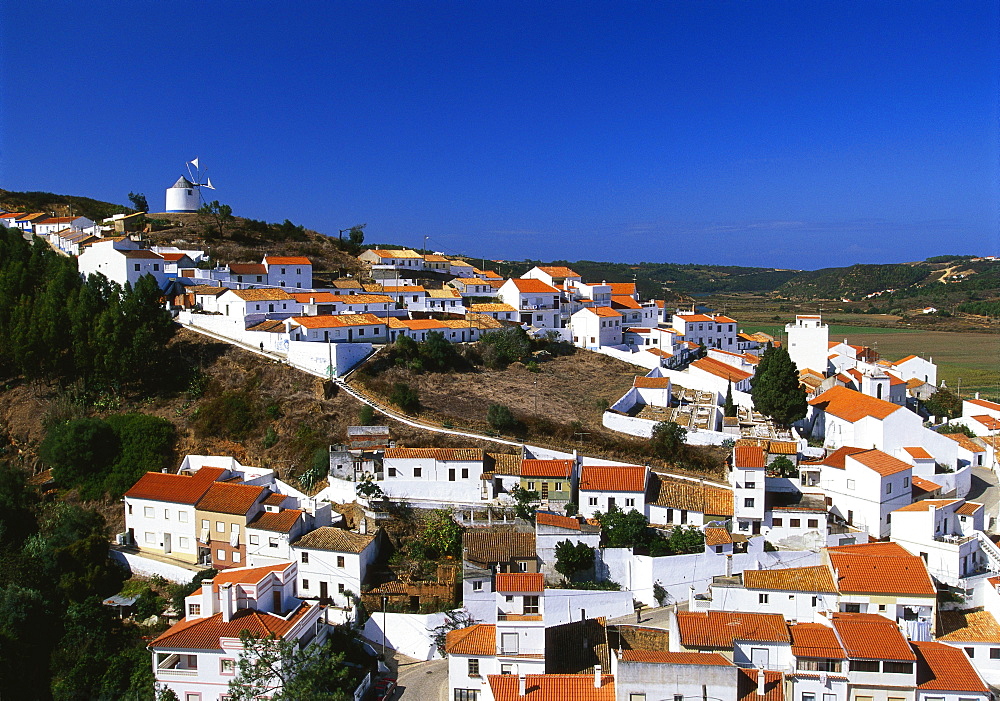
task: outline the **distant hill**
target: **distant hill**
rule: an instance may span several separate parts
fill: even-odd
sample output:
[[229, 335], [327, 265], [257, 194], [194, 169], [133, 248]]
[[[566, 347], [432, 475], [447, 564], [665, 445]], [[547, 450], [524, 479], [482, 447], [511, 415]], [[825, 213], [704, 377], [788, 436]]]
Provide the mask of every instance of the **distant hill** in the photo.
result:
[[46, 192], [17, 192], [0, 189], [0, 209], [10, 212], [39, 212], [54, 213], [58, 216], [80, 215], [98, 222], [115, 214], [130, 213], [136, 211], [126, 206], [101, 201], [86, 197], [70, 195], [62, 195]]

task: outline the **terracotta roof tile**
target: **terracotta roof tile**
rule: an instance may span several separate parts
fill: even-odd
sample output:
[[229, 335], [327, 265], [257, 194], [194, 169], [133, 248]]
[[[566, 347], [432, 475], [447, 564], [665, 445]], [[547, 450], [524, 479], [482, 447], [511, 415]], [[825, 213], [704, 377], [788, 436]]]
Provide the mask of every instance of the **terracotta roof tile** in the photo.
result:
[[642, 305], [630, 296], [620, 295], [612, 295], [611, 302], [612, 307], [618, 307], [628, 309], [641, 309]]
[[853, 454], [863, 452], [865, 449], [845, 446], [835, 450], [823, 459], [815, 462], [809, 461], [802, 463], [805, 465], [820, 465], [842, 469], [846, 469], [846, 457]]
[[492, 624], [476, 624], [467, 627], [450, 631], [446, 634], [445, 651], [448, 655], [493, 656], [497, 654], [496, 641], [496, 627]]
[[203, 511], [236, 515], [246, 515], [251, 508], [266, 495], [268, 490], [264, 487], [237, 483], [217, 482], [212, 484], [204, 495], [197, 501], [196, 509]]
[[219, 586], [225, 584], [256, 584], [260, 582], [272, 573], [282, 572], [293, 565], [290, 561], [271, 565], [256, 567], [248, 567], [226, 570], [215, 575], [212, 579], [213, 589], [217, 591]]
[[675, 479], [653, 472], [650, 476], [646, 499], [646, 503], [671, 508], [692, 511], [715, 516], [732, 516], [734, 508], [732, 491], [726, 488], [685, 480]]
[[739, 382], [747, 379], [753, 376], [753, 374], [734, 367], [713, 358], [703, 358], [691, 363], [691, 366], [700, 369], [713, 375], [734, 382]]
[[495, 701], [565, 701], [569, 699], [576, 701], [615, 701], [615, 684], [613, 675], [602, 675], [600, 688], [595, 686], [594, 674], [555, 675], [557, 674], [526, 675], [525, 695], [519, 695], [519, 677], [510, 673], [503, 675], [489, 675], [488, 679]]
[[485, 453], [482, 449], [468, 448], [418, 448], [396, 447], [387, 449], [384, 454], [384, 459], [417, 459], [424, 458], [442, 461], [483, 461]]
[[927, 641], [911, 643], [917, 655], [917, 683], [918, 689], [939, 691], [968, 692], [988, 694], [989, 690], [974, 668], [963, 650], [943, 643]]
[[309, 258], [300, 256], [265, 256], [264, 261], [269, 265], [298, 265], [311, 266], [312, 264]]
[[605, 283], [611, 287], [611, 292], [613, 296], [630, 295], [636, 294], [636, 287], [635, 283]]
[[325, 526], [316, 529], [304, 535], [294, 543], [295, 547], [336, 552], [355, 553], [360, 553], [368, 547], [376, 539], [376, 534], [361, 534], [330, 526]]
[[639, 388], [662, 389], [666, 389], [670, 387], [671, 383], [670, 378], [666, 377], [653, 377], [635, 376], [633, 383], [633, 387]]
[[229, 622], [222, 621], [222, 613], [206, 618], [186, 620], [176, 624], [158, 637], [149, 646], [153, 649], [164, 649], [215, 650], [221, 649], [220, 638], [238, 639], [243, 630], [260, 637], [276, 636], [282, 637], [294, 628], [299, 622], [313, 608], [307, 604], [302, 604], [295, 614], [287, 618], [248, 609], [240, 610]]
[[255, 263], [249, 264], [233, 263], [229, 265], [230, 274], [243, 275], [266, 275], [267, 271], [264, 265]]
[[229, 289], [230, 293], [245, 301], [262, 301], [285, 300], [294, 300], [291, 294], [279, 288], [252, 288], [250, 289]]
[[324, 315], [291, 317], [291, 321], [307, 329], [334, 328], [361, 326], [385, 325], [385, 320], [369, 313], [356, 314]]
[[734, 449], [734, 468], [765, 468], [767, 463], [766, 456], [764, 449], [760, 446], [736, 445]]
[[510, 280], [520, 293], [541, 293], [558, 294], [559, 290], [541, 280], [531, 279], [516, 278]]
[[991, 431], [1000, 430], [1000, 420], [988, 415], [977, 415], [970, 418], [983, 425], [985, 429]]
[[544, 591], [544, 575], [541, 573], [498, 573], [495, 577], [495, 591], [500, 593], [529, 592], [540, 593]]
[[707, 546], [713, 546], [729, 544], [733, 542], [731, 535], [725, 528], [705, 528], [705, 541]]
[[[781, 672], [775, 671], [739, 669], [737, 680], [737, 701], [784, 701], [783, 686], [783, 676]], [[764, 695], [758, 695], [758, 674], [763, 674], [765, 682], [764, 687]]]
[[538, 266], [538, 269], [553, 277], [563, 278], [568, 277], [581, 277], [580, 275], [569, 268], [564, 266]]
[[558, 477], [563, 479], [567, 479], [571, 476], [574, 465], [574, 460], [553, 460], [523, 459], [521, 465], [521, 471], [520, 473], [522, 477]]
[[622, 315], [610, 307], [601, 306], [597, 307], [586, 307], [582, 310], [593, 314], [599, 317], [619, 317]]
[[205, 493], [215, 480], [219, 479], [226, 471], [221, 468], [203, 467], [192, 475], [148, 472], [142, 477], [123, 495], [127, 498], [151, 500], [194, 505]]
[[645, 487], [646, 468], [642, 466], [618, 466], [596, 465], [584, 465], [581, 472], [579, 487], [580, 491], [618, 492], [645, 492]]
[[931, 492], [939, 490], [941, 486], [927, 479], [917, 476], [911, 476], [911, 482], [912, 486], [925, 492]]
[[875, 659], [905, 661], [914, 661], [916, 658], [896, 624], [887, 618], [876, 614], [852, 613], [842, 613], [834, 612], [832, 616], [832, 623], [849, 658], [856, 659]]
[[966, 401], [974, 405], [995, 411], [1000, 411], [1000, 404], [986, 400], [978, 399], [967, 399]]
[[718, 653], [684, 652], [671, 652], [648, 650], [627, 649], [621, 651], [620, 661], [626, 662], [691, 665], [733, 666], [733, 662], [727, 659]]
[[985, 452], [985, 448], [978, 444], [974, 440], [963, 434], [959, 434], [945, 433], [947, 434], [940, 434], [958, 443], [960, 447], [973, 453], [981, 453]]
[[933, 460], [933, 456], [930, 454], [922, 447], [916, 446], [918, 447], [904, 447], [903, 450], [907, 452], [913, 459], [922, 460], [930, 459]]
[[829, 558], [838, 575], [837, 588], [842, 593], [890, 594], [932, 597], [936, 595], [936, 590], [921, 557], [912, 555], [896, 543], [871, 543], [828, 548]]
[[937, 640], [957, 642], [979, 642], [1000, 643], [1000, 626], [993, 614], [980, 608], [964, 610], [938, 611], [939, 629]]
[[883, 400], [869, 396], [845, 387], [835, 386], [809, 401], [810, 405], [852, 423], [869, 416], [878, 419], [884, 419], [902, 407]]
[[578, 519], [572, 517], [559, 515], [542, 511], [537, 511], [535, 515], [535, 521], [536, 525], [544, 525], [558, 527], [577, 531], [581, 530], [581, 525]]
[[904, 471], [913, 469], [911, 465], [888, 454], [876, 449], [872, 449], [856, 453], [849, 455], [850, 459], [854, 460], [874, 471], [884, 477], [889, 476]]
[[921, 500], [894, 510], [896, 511], [911, 512], [928, 511], [931, 507], [940, 508], [960, 501], [956, 499], [928, 499], [926, 500]]
[[492, 459], [493, 463], [493, 473], [497, 475], [520, 476], [521, 465], [522, 459], [520, 455], [501, 453], [487, 453], [488, 458]]
[[744, 588], [751, 589], [761, 589], [785, 591], [799, 591], [833, 593], [837, 591], [829, 568], [825, 565], [766, 570], [744, 570], [743, 575]]
[[818, 623], [799, 623], [789, 626], [792, 643], [792, 654], [798, 657], [838, 659], [846, 659], [846, 654], [831, 627]]
[[763, 642], [789, 642], [790, 638], [783, 616], [779, 614], [721, 611], [692, 612], [688, 611], [677, 612], [677, 619], [681, 644], [688, 648], [726, 648], [731, 649], [735, 640]]
[[475, 303], [468, 306], [470, 311], [475, 313], [496, 312], [515, 312], [516, 308], [504, 303]]
[[962, 515], [973, 515], [983, 508], [983, 504], [975, 502], [968, 501], [957, 509], [956, 508], [956, 513]]
[[466, 560], [477, 563], [487, 565], [503, 562], [508, 562], [513, 559], [522, 559], [537, 558], [535, 532], [526, 533], [493, 531], [487, 530], [474, 530], [463, 533], [463, 553]]
[[297, 509], [288, 509], [277, 512], [263, 512], [253, 521], [247, 524], [248, 528], [284, 533], [289, 533], [302, 515], [304, 511]]

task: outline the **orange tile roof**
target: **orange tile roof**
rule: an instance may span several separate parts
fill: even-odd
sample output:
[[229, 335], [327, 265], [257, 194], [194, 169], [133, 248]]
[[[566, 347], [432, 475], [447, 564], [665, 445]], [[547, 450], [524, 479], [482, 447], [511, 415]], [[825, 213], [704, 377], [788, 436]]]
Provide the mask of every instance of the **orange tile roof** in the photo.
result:
[[849, 658], [856, 659], [873, 659], [907, 661], [914, 661], [916, 658], [896, 623], [883, 616], [875, 614], [834, 612], [832, 616], [832, 623]]
[[1000, 430], [1000, 420], [988, 415], [978, 415], [970, 417], [974, 420], [982, 424], [986, 429], [991, 431], [996, 430]]
[[289, 300], [294, 299], [290, 293], [278, 288], [252, 288], [250, 289], [231, 289], [230, 292], [244, 301], [258, 301]]
[[219, 586], [225, 584], [257, 584], [273, 572], [281, 572], [289, 568], [293, 564], [290, 562], [285, 562], [281, 563], [257, 567], [248, 567], [228, 570], [218, 573], [212, 578], [213, 590], [218, 591]]
[[604, 283], [611, 287], [611, 292], [613, 296], [630, 295], [636, 294], [636, 287], [635, 283]]
[[733, 542], [731, 535], [725, 528], [705, 528], [705, 541], [707, 546], [713, 546], [729, 544]]
[[557, 477], [566, 479], [571, 476], [574, 465], [574, 460], [555, 460], [523, 459], [521, 465], [521, 477]]
[[666, 389], [670, 387], [671, 383], [670, 378], [666, 377], [654, 377], [636, 376], [633, 383], [633, 387], [639, 388], [662, 389]]
[[989, 690], [974, 668], [963, 650], [940, 642], [911, 642], [917, 656], [917, 689], [940, 691], [989, 693]]
[[402, 319], [394, 317], [387, 318], [389, 328], [396, 329], [425, 330], [430, 331], [448, 328], [443, 322], [435, 320], [418, 320]]
[[309, 258], [300, 256], [265, 256], [264, 259], [267, 265], [304, 265], [311, 266], [312, 264]]
[[372, 294], [351, 294], [349, 295], [332, 295], [333, 301], [348, 304], [388, 304], [393, 302], [392, 298], [388, 295]]
[[830, 570], [826, 565], [766, 570], [744, 570], [743, 575], [744, 587], [748, 589], [762, 589], [784, 591], [804, 591], [830, 593], [837, 593]]
[[539, 593], [544, 591], [544, 575], [541, 573], [498, 573], [495, 577], [495, 591], [500, 593], [523, 592], [532, 592]]
[[290, 293], [293, 298], [300, 303], [327, 303], [334, 302], [351, 296], [348, 295], [337, 295], [327, 292], [308, 292], [304, 293]]
[[534, 532], [520, 533], [477, 529], [463, 533], [463, 558], [469, 561], [487, 565], [503, 562], [508, 562], [513, 559], [532, 559], [537, 558], [536, 549], [536, 537]]
[[979, 642], [1000, 643], [1000, 626], [993, 614], [980, 608], [964, 610], [938, 611], [939, 625], [939, 633], [937, 640], [957, 642]]
[[618, 466], [596, 465], [583, 465], [581, 473], [579, 487], [581, 491], [618, 492], [645, 492], [645, 484], [646, 468], [642, 466]]
[[627, 662], [692, 665], [733, 666], [733, 662], [718, 653], [684, 652], [674, 652], [647, 650], [628, 649], [621, 651], [620, 661]]
[[978, 399], [967, 399], [966, 401], [977, 406], [985, 408], [996, 411], [1000, 411], [1000, 404], [986, 400]]
[[831, 627], [818, 623], [799, 623], [789, 626], [792, 643], [792, 654], [798, 657], [838, 659], [846, 659], [846, 654]]
[[636, 301], [630, 296], [618, 295], [612, 295], [611, 300], [612, 306], [616, 306], [628, 309], [641, 309], [643, 306]]
[[233, 263], [229, 265], [230, 274], [243, 275], [266, 275], [267, 273], [265, 266], [255, 263], [249, 264]]
[[980, 453], [985, 452], [985, 448], [981, 446], [972, 439], [963, 434], [946, 433], [942, 435], [958, 443], [960, 447], [974, 453]]
[[863, 451], [865, 449], [846, 446], [837, 449], [828, 455], [824, 459], [814, 462], [810, 461], [806, 461], [801, 464], [805, 465], [820, 465], [842, 469], [846, 469], [846, 457]]
[[686, 648], [724, 648], [731, 649], [735, 640], [763, 642], [789, 642], [790, 638], [782, 614], [721, 611], [692, 612], [688, 611], [681, 611], [676, 613], [681, 643]]
[[974, 515], [978, 511], [983, 508], [983, 504], [969, 501], [964, 504], [957, 509], [956, 508], [956, 513], [962, 515]]
[[738, 445], [734, 449], [734, 468], [762, 468], [766, 467], [766, 454], [761, 446]]
[[930, 454], [922, 447], [916, 446], [918, 447], [906, 447], [902, 448], [914, 459], [921, 460], [929, 459], [933, 461], [934, 457]]
[[910, 360], [917, 358], [917, 356], [913, 355], [909, 355], [891, 364], [895, 365], [899, 365]]
[[796, 455], [799, 449], [798, 444], [794, 441], [785, 441], [771, 440], [766, 451], [771, 454], [782, 455]]
[[886, 401], [869, 396], [845, 387], [835, 386], [808, 402], [809, 404], [846, 421], [855, 422], [869, 416], [882, 420], [902, 407]]
[[369, 313], [357, 314], [325, 315], [290, 317], [293, 322], [307, 329], [334, 328], [353, 326], [362, 326], [385, 325], [385, 320]]
[[927, 479], [917, 476], [911, 476], [911, 482], [912, 486], [926, 492], [932, 492], [941, 488], [941, 486]]
[[[784, 701], [782, 672], [775, 671], [741, 669], [738, 671], [737, 684], [737, 701]], [[765, 682], [764, 687], [764, 695], [759, 695], [757, 691], [758, 687], [758, 674], [763, 674]]]
[[716, 376], [734, 382], [740, 382], [752, 377], [752, 373], [747, 372], [722, 362], [713, 358], [702, 358], [691, 363], [692, 366]]
[[909, 505], [896, 509], [895, 511], [913, 512], [928, 511], [931, 507], [940, 508], [960, 501], [956, 499], [941, 499], [935, 500], [929, 499], [915, 502]]
[[650, 476], [646, 499], [646, 503], [664, 507], [697, 512], [715, 516], [732, 516], [734, 512], [733, 492], [728, 489], [707, 484], [703, 484], [687, 480], [673, 479], [654, 472]]
[[377, 534], [362, 534], [331, 526], [323, 526], [306, 534], [296, 541], [295, 545], [301, 548], [358, 554], [362, 552], [375, 541]]
[[382, 292], [390, 293], [390, 292], [407, 294], [412, 293], [426, 293], [424, 286], [412, 285], [401, 285], [395, 286], [382, 284]]
[[569, 268], [564, 266], [538, 266], [538, 269], [553, 277], [563, 278], [568, 277], [581, 277], [580, 275]]
[[936, 596], [936, 590], [923, 561], [920, 557], [912, 555], [898, 544], [890, 542], [843, 546], [827, 548], [830, 561], [837, 574], [837, 588], [842, 593], [890, 594], [930, 597]]
[[603, 318], [616, 318], [621, 317], [621, 314], [610, 307], [602, 306], [596, 307], [585, 307], [582, 311], [586, 311]]
[[476, 624], [467, 627], [450, 631], [446, 634], [445, 651], [449, 655], [492, 656], [497, 654], [496, 641], [496, 629], [494, 624]]
[[262, 530], [285, 533], [289, 533], [304, 512], [298, 509], [287, 509], [277, 512], [263, 512], [253, 521], [247, 524], [247, 527]]
[[482, 461], [484, 457], [484, 450], [474, 448], [420, 448], [394, 447], [386, 449], [384, 453], [384, 459], [417, 459], [426, 458], [441, 461]]
[[185, 620], [174, 625], [150, 643], [151, 649], [171, 649], [212, 650], [221, 649], [220, 639], [226, 638], [238, 639], [243, 630], [259, 637], [282, 637], [296, 626], [312, 608], [309, 604], [302, 604], [295, 614], [287, 618], [250, 609], [244, 609], [237, 612], [229, 622], [223, 621], [221, 613], [207, 618]]
[[910, 464], [876, 449], [873, 449], [851, 454], [850, 459], [854, 460], [885, 477], [904, 471], [913, 469]]
[[266, 487], [226, 482], [214, 482], [197, 503], [196, 507], [198, 510], [235, 515], [245, 515], [267, 492]]
[[564, 516], [542, 511], [537, 511], [535, 515], [535, 521], [536, 525], [547, 525], [577, 531], [581, 530], [581, 523], [574, 517]]
[[505, 303], [475, 303], [468, 306], [469, 310], [476, 313], [491, 312], [513, 312], [517, 310], [515, 308]]
[[123, 495], [127, 498], [151, 500], [194, 505], [205, 493], [215, 480], [219, 479], [225, 472], [223, 468], [203, 467], [192, 475], [148, 472], [144, 475]]
[[559, 290], [541, 280], [520, 278], [511, 279], [511, 281], [519, 292], [524, 293], [549, 293], [558, 294]]
[[488, 679], [495, 701], [565, 701], [569, 699], [576, 701], [616, 701], [614, 677], [608, 674], [601, 675], [601, 687], [595, 687], [595, 674], [576, 674], [568, 675], [556, 674], [526, 675], [525, 696], [519, 694], [519, 679], [517, 675], [505, 674], [501, 675], [489, 675]]

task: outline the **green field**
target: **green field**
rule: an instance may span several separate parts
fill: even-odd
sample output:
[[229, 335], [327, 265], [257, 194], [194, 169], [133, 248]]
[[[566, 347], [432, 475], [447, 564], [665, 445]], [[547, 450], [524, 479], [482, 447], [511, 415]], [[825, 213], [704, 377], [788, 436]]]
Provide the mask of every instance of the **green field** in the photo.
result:
[[[976, 390], [985, 398], [1000, 402], [1000, 335], [992, 334], [926, 331], [850, 326], [830, 325], [830, 341], [846, 339], [853, 344], [870, 346], [886, 359], [897, 360], [911, 354], [932, 359], [938, 366], [938, 381], [944, 380], [949, 388], [956, 392], [960, 382], [962, 396], [971, 397]], [[749, 333], [763, 331], [783, 341], [785, 337], [783, 325], [749, 324], [740, 328]]]

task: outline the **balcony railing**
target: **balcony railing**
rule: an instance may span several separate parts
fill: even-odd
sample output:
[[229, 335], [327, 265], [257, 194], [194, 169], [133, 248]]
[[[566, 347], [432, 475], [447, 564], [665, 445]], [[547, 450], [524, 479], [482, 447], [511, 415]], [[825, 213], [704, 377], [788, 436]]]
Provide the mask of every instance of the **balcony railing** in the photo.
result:
[[948, 534], [935, 534], [934, 539], [935, 541], [947, 543], [955, 545], [961, 545], [974, 539], [976, 536], [972, 535], [968, 536]]
[[498, 612], [498, 621], [514, 621], [518, 622], [535, 621], [542, 621], [543, 619], [542, 614], [520, 614], [514, 613]]

